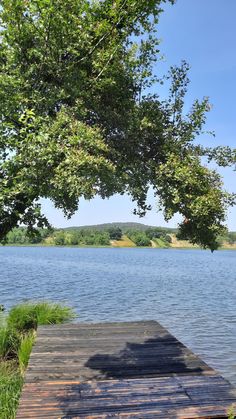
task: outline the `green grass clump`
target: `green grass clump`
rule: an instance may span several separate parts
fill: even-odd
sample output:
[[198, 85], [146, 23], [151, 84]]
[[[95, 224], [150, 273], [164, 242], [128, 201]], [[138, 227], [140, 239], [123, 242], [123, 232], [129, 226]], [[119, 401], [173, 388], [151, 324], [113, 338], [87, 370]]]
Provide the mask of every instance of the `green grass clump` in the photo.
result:
[[75, 316], [72, 309], [62, 305], [49, 302], [42, 302], [36, 303], [32, 303], [20, 304], [12, 308], [7, 316], [0, 316], [0, 419], [11, 419], [15, 418], [16, 411], [21, 390], [23, 383], [23, 378], [24, 372], [27, 366], [34, 341], [36, 328], [40, 325], [59, 324], [72, 320]]
[[1, 326], [0, 329], [0, 360], [3, 359], [5, 360], [12, 359], [16, 358], [19, 346], [20, 346], [20, 342], [21, 338], [19, 334], [16, 330], [9, 328], [6, 326]]
[[20, 304], [16, 306], [11, 309], [8, 316], [7, 323], [8, 327], [15, 329], [19, 332], [23, 333], [32, 330], [36, 330], [39, 325], [60, 324], [72, 320], [75, 316], [71, 308], [58, 304], [47, 302], [41, 302], [37, 303], [30, 303]]
[[15, 417], [17, 407], [23, 383], [23, 377], [19, 370], [16, 361], [9, 362], [0, 362], [0, 419], [14, 419]]
[[24, 373], [24, 372], [27, 367], [32, 349], [34, 343], [35, 337], [33, 333], [30, 333], [22, 337], [18, 351], [17, 355], [18, 359], [19, 367], [21, 372]]

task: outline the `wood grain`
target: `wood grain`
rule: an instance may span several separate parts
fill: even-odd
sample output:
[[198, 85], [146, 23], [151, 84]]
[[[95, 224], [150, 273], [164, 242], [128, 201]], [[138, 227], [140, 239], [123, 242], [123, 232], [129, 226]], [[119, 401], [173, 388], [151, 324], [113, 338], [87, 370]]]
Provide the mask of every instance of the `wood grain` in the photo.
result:
[[18, 411], [17, 418], [102, 418], [137, 418], [141, 419], [158, 418], [192, 419], [197, 418], [226, 418], [228, 410], [236, 401], [236, 389], [179, 341], [157, 322], [151, 321], [143, 322], [87, 324], [72, 324], [56, 326], [39, 327], [36, 342], [31, 355]]

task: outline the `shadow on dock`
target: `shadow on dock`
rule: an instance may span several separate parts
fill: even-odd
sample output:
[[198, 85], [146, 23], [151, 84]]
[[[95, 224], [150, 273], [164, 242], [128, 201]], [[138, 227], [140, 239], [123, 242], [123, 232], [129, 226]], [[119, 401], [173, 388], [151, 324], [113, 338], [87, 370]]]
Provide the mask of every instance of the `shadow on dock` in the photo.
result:
[[199, 359], [192, 359], [191, 356], [186, 354], [187, 349], [174, 338], [172, 340], [168, 334], [162, 337], [154, 337], [149, 339], [142, 343], [137, 343], [127, 342], [125, 348], [121, 350], [118, 354], [95, 354], [89, 358], [85, 365], [87, 368], [98, 371], [99, 370], [102, 377], [105, 379], [114, 378], [112, 379], [145, 377], [175, 374], [184, 374], [191, 373], [200, 374], [207, 369], [211, 370], [203, 361], [199, 362]]
[[[89, 358], [84, 367], [94, 370], [96, 382], [96, 387], [91, 383], [84, 383], [77, 385], [71, 385], [67, 396], [57, 399], [63, 414], [62, 418], [67, 419], [75, 417], [75, 411], [72, 406], [74, 402], [80, 398], [80, 415], [103, 418], [120, 417], [122, 412], [125, 416], [129, 413], [128, 417], [153, 418], [154, 410], [162, 408], [167, 404], [170, 408], [174, 403], [184, 401], [188, 403], [190, 399], [185, 390], [175, 377], [177, 375], [201, 375], [207, 372], [215, 372], [200, 359], [190, 353], [188, 349], [168, 333], [163, 336], [155, 336], [141, 343], [127, 342], [124, 348], [117, 353], [111, 354], [98, 353]], [[178, 418], [178, 412], [171, 412], [171, 418]], [[93, 399], [93, 404], [89, 403], [89, 399]], [[117, 409], [119, 409], [120, 416], [117, 416]], [[173, 400], [169, 401], [171, 392]], [[142, 417], [137, 413], [142, 411]], [[85, 410], [82, 409], [85, 404]]]

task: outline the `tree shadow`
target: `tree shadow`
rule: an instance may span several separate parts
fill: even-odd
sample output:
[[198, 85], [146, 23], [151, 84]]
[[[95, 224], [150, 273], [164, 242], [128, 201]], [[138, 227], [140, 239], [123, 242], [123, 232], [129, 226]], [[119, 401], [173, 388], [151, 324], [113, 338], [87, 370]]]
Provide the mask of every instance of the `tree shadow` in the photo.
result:
[[99, 371], [102, 378], [105, 379], [135, 378], [173, 374], [178, 373], [186, 374], [190, 373], [199, 374], [209, 368], [205, 363], [195, 356], [183, 345], [167, 333], [164, 337], [156, 336], [147, 340], [142, 343], [127, 342], [124, 348], [116, 354], [96, 354], [90, 357], [84, 366], [90, 369]]
[[[96, 417], [119, 417], [119, 412], [127, 413], [135, 408], [140, 409], [140, 417], [138, 413], [137, 418], [142, 418], [142, 408], [144, 413], [147, 409], [157, 408], [159, 403], [158, 399], [159, 395], [152, 380], [146, 380], [140, 391], [133, 385], [141, 379], [158, 377], [175, 382], [176, 390], [175, 394], [181, 394], [182, 397], [187, 397], [185, 391], [174, 377], [175, 374], [200, 375], [205, 371], [210, 369], [206, 364], [194, 355], [174, 337], [168, 334], [161, 336], [155, 335], [141, 343], [133, 342], [125, 342], [124, 348], [114, 353], [98, 353], [89, 357], [85, 363], [84, 367], [94, 371], [93, 380], [82, 383], [78, 385], [71, 385], [70, 390], [67, 397], [60, 398], [60, 407], [64, 413], [63, 419], [84, 417], [87, 414]], [[119, 403], [120, 391], [125, 385], [128, 392], [122, 402]], [[146, 395], [143, 397], [142, 392]], [[172, 417], [176, 417], [173, 413]]]
[[[99, 370], [102, 374], [102, 378], [106, 379], [113, 378], [136, 378], [148, 376], [169, 375], [167, 374], [180, 373], [185, 374], [190, 373], [199, 374], [208, 368], [205, 363], [196, 357], [189, 356], [190, 352], [184, 346], [174, 338], [167, 334], [166, 336], [160, 337], [159, 336], [151, 338], [142, 343], [136, 343], [128, 342], [123, 350], [118, 353], [113, 355], [109, 354], [97, 354], [89, 358], [85, 365], [88, 369]], [[188, 351], [188, 356], [186, 351]]]

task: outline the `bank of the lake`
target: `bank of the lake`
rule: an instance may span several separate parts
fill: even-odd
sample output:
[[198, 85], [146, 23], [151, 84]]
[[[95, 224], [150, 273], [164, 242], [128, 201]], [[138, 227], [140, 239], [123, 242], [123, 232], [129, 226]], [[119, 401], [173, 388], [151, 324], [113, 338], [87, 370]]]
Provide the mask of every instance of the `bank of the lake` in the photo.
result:
[[[107, 249], [112, 248], [121, 248], [125, 249], [129, 248], [146, 249], [154, 249], [158, 250], [162, 249], [175, 250], [204, 250], [199, 247], [200, 246], [182, 245], [177, 245], [179, 246], [172, 245], [168, 247], [164, 246], [163, 247], [153, 246], [140, 246], [140, 247], [135, 245], [131, 246], [119, 245], [120, 246], [114, 245], [78, 245], [61, 245], [49, 244], [45, 243], [35, 244], [30, 243], [28, 244], [0, 244], [0, 247], [17, 248], [18, 247], [22, 248], [26, 247], [33, 248], [79, 248], [84, 249], [82, 248], [88, 249], [92, 248], [96, 249], [105, 248]], [[226, 250], [235, 251], [236, 249], [236, 245], [231, 245], [233, 246], [224, 246], [220, 247], [217, 251], [221, 250], [222, 251], [228, 251]]]

